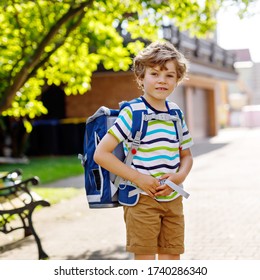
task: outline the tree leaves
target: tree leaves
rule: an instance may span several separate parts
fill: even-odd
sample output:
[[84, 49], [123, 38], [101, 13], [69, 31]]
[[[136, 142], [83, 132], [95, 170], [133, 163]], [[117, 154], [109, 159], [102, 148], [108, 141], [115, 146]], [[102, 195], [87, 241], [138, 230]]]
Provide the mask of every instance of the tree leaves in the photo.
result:
[[[66, 94], [85, 94], [91, 87], [91, 76], [101, 63], [106, 70], [121, 71], [127, 71], [131, 65], [132, 61], [131, 57], [143, 47], [143, 43], [137, 39], [156, 40], [159, 36], [159, 30], [166, 17], [182, 30], [188, 30], [195, 36], [203, 36], [215, 28], [215, 16], [219, 6], [225, 3], [238, 3], [244, 13], [252, 0], [229, 1], [207, 0], [203, 1], [187, 0], [145, 0], [141, 1], [127, 0], [61, 0], [57, 1], [47, 0], [26, 1], [18, 0], [0, 1], [0, 49], [1, 53], [0, 60], [0, 112], [4, 115], [32, 119], [47, 112], [40, 100], [43, 85], [55, 85], [64, 87]], [[129, 43], [125, 45], [124, 36], [128, 37]]]

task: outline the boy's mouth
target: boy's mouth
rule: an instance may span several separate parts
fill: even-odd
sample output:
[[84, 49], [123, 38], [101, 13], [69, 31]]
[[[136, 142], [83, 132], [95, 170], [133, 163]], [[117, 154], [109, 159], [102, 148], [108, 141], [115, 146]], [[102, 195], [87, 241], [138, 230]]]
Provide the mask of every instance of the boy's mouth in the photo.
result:
[[156, 90], [161, 91], [167, 91], [167, 88], [163, 87], [157, 87]]

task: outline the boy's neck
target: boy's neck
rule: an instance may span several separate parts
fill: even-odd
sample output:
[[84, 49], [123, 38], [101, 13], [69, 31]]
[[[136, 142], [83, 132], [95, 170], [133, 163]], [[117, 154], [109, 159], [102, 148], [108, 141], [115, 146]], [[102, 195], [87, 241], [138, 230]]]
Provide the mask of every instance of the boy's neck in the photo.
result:
[[152, 98], [151, 98], [148, 96], [144, 94], [143, 97], [150, 105], [152, 107], [158, 111], [167, 111], [166, 102], [166, 100], [164, 99], [158, 99], [160, 100]]

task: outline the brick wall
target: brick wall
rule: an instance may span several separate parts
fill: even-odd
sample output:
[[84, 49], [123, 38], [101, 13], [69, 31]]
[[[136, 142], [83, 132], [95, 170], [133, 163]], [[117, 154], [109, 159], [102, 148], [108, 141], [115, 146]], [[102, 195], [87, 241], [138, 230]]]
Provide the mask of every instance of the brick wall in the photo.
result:
[[76, 95], [66, 96], [66, 118], [76, 118], [87, 117], [93, 114], [99, 107], [103, 105], [112, 108], [118, 108], [118, 103], [123, 100], [130, 100], [141, 95], [142, 91], [138, 89], [134, 76], [132, 72], [125, 73], [98, 73], [93, 75], [92, 80], [92, 89], [83, 95]]
[[[111, 108], [118, 108], [118, 103], [124, 100], [130, 100], [141, 95], [142, 93], [135, 80], [134, 74], [131, 71], [127, 72], [95, 73], [92, 78], [92, 89], [83, 95], [76, 95], [66, 96], [66, 118], [82, 118], [81, 122], [85, 122], [86, 118], [92, 115], [101, 106], [105, 106]], [[216, 116], [214, 96], [218, 95], [218, 91], [216, 89], [217, 81], [213, 79], [190, 75], [190, 78], [177, 88], [169, 99], [177, 103], [184, 111], [186, 117], [186, 121], [189, 127], [190, 131], [194, 134], [194, 138], [201, 138], [209, 136], [213, 136], [217, 134], [218, 126], [216, 123]], [[202, 111], [198, 115], [198, 108]], [[191, 94], [187, 94], [190, 92], [186, 89], [189, 88]], [[188, 104], [187, 106], [187, 100], [189, 100]]]

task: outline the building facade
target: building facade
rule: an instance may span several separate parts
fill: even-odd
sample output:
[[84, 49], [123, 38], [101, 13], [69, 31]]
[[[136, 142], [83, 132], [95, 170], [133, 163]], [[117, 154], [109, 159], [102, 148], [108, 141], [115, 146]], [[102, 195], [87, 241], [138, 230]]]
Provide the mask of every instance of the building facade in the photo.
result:
[[[168, 26], [163, 28], [164, 38], [172, 43], [187, 57], [190, 62], [189, 76], [174, 92], [169, 98], [171, 100], [178, 104], [184, 112], [186, 117], [186, 121], [194, 139], [200, 139], [217, 135], [219, 129], [221, 125], [225, 120], [227, 116], [225, 111], [227, 90], [227, 82], [237, 80], [237, 74], [233, 67], [234, 63], [234, 55], [221, 48], [214, 42], [189, 37], [187, 34], [180, 32], [175, 26]], [[93, 74], [92, 81], [91, 90], [83, 95], [76, 95], [66, 96], [62, 103], [57, 103], [57, 106], [64, 106], [65, 118], [59, 120], [59, 126], [69, 125], [81, 126], [81, 129], [77, 137], [83, 141], [84, 129], [84, 125], [86, 118], [93, 114], [100, 106], [106, 106], [110, 108], [118, 108], [118, 103], [124, 100], [130, 100], [143, 94], [138, 87], [133, 74], [131, 70], [124, 72], [98, 71]], [[76, 137], [75, 132], [70, 132], [67, 137]], [[73, 153], [78, 149], [82, 151], [82, 146], [74, 148]], [[56, 134], [57, 142], [64, 141], [64, 138], [60, 140]], [[36, 149], [31, 149], [32, 155]], [[64, 153], [71, 153], [72, 151], [67, 151]], [[34, 128], [34, 133], [38, 133]], [[37, 126], [40, 127], [40, 121]], [[32, 147], [36, 145], [31, 143]], [[41, 142], [41, 139], [36, 140]]]

